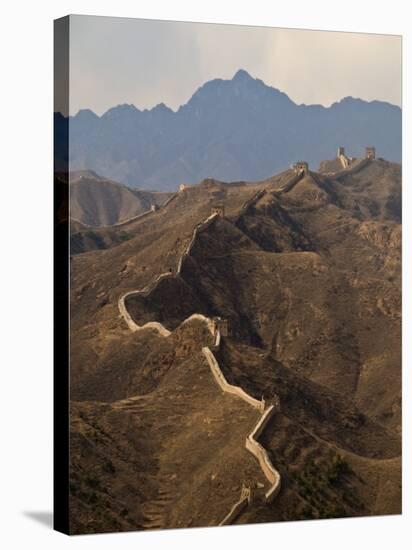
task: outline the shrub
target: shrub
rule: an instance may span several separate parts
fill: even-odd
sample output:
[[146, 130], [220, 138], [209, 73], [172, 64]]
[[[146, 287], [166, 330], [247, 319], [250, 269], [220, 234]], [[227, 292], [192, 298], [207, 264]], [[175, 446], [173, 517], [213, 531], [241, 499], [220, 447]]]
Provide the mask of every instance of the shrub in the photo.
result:
[[339, 455], [334, 457], [327, 471], [327, 479], [330, 484], [334, 484], [338, 482], [341, 478], [345, 474], [349, 473], [350, 469], [348, 463]]
[[110, 474], [114, 474], [115, 472], [115, 468], [111, 460], [107, 460], [109, 461], [106, 461], [103, 467], [103, 470], [108, 473]]
[[100, 484], [99, 480], [97, 478], [90, 476], [86, 476], [85, 481], [87, 485], [93, 489], [96, 489]]

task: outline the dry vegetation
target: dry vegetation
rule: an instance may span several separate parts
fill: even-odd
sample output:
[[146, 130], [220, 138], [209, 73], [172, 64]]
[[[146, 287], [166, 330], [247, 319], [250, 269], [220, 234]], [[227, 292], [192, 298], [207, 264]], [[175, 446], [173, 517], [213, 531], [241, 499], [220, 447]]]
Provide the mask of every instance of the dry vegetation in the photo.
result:
[[[179, 194], [166, 208], [122, 227], [87, 230], [78, 225], [73, 233], [74, 245], [71, 268], [71, 410], [72, 430], [71, 467], [72, 533], [218, 524], [238, 497], [243, 483], [260, 487], [260, 469], [244, 448], [244, 439], [256, 421], [256, 413], [240, 401], [220, 393], [199, 351], [211, 338], [201, 323], [178, 326], [192, 312], [229, 319], [230, 336], [224, 338], [218, 359], [228, 379], [259, 399], [279, 395], [281, 408], [264, 432], [264, 443], [282, 476], [282, 492], [269, 507], [258, 500], [238, 519], [238, 523], [401, 513], [401, 348], [401, 231], [400, 226], [401, 174], [399, 166], [380, 160], [338, 180], [320, 173], [310, 173], [287, 193], [278, 195], [275, 190], [291, 175], [288, 171], [263, 182], [226, 184], [209, 179]], [[119, 317], [117, 302], [122, 293], [143, 287], [165, 270], [175, 272], [179, 258], [190, 239], [194, 226], [209, 215], [211, 206], [219, 202], [227, 212], [199, 236], [179, 278], [164, 280], [148, 298], [130, 298], [127, 308], [138, 323], [157, 319], [174, 331], [167, 340], [148, 330], [132, 334]], [[254, 206], [241, 214], [241, 206], [261, 188], [267, 191]]]

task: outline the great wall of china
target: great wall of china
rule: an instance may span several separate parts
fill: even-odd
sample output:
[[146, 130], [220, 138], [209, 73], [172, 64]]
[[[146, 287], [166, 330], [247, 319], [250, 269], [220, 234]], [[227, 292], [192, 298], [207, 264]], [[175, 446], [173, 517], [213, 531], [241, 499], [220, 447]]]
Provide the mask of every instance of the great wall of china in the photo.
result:
[[85, 223], [85, 222], [71, 216], [71, 220], [79, 223], [83, 226], [87, 228], [94, 229], [120, 227], [146, 217], [154, 212], [158, 211], [152, 208], [142, 213], [117, 223], [112, 224], [92, 225]]
[[[195, 319], [205, 322], [214, 339], [212, 347], [206, 346], [202, 348], [202, 352], [209, 366], [214, 379], [221, 390], [225, 393], [229, 393], [241, 399], [263, 414], [253, 430], [246, 438], [245, 447], [257, 460], [270, 486], [265, 495], [265, 502], [271, 502], [279, 492], [281, 485], [281, 478], [279, 473], [273, 465], [267, 452], [258, 441], [258, 439], [272, 416], [278, 409], [279, 405], [269, 405], [266, 409], [264, 400], [259, 401], [247, 393], [240, 387], [228, 383], [213, 352], [219, 349], [221, 338], [221, 333], [218, 322], [201, 314], [193, 314], [182, 322], [180, 326]], [[132, 296], [142, 295], [147, 297], [156, 287], [161, 280], [167, 277], [173, 277], [180, 276], [183, 262], [190, 254], [197, 236], [199, 232], [207, 228], [218, 217], [218, 213], [214, 213], [194, 227], [191, 239], [179, 260], [177, 269], [175, 274], [168, 272], [159, 275], [153, 282], [142, 289], [126, 293], [119, 298], [118, 305], [120, 315], [125, 321], [129, 329], [134, 332], [146, 329], [155, 329], [162, 337], [167, 337], [172, 333], [160, 323], [154, 321], [139, 325], [134, 321], [127, 310], [126, 301]], [[229, 512], [218, 525], [225, 525], [232, 523], [250, 503], [250, 490], [242, 490], [241, 498], [234, 504]], [[243, 205], [241, 211], [245, 212], [267, 192], [263, 190], [257, 193]], [[296, 180], [296, 175], [291, 179]], [[299, 174], [299, 179], [303, 176]]]
[[[351, 173], [355, 173], [376, 158], [376, 151], [375, 147], [365, 147], [365, 156], [362, 158], [348, 157], [345, 153], [345, 147], [339, 147], [337, 153], [336, 157], [340, 162], [342, 166], [341, 170], [330, 172], [325, 172], [325, 175], [332, 175], [336, 180]], [[72, 217], [71, 220], [75, 221], [90, 229], [112, 227], [121, 227], [133, 222], [143, 219], [154, 213], [164, 208], [177, 198], [178, 194], [187, 189], [193, 187], [192, 185], [180, 184], [178, 192], [173, 193], [167, 198], [165, 202], [158, 206], [153, 204], [147, 211], [114, 224], [106, 224], [98, 226], [94, 226]], [[282, 185], [277, 189], [272, 191], [273, 194], [287, 193], [310, 171], [307, 162], [302, 161], [296, 163], [291, 167], [296, 174], [290, 178]], [[247, 210], [261, 198], [267, 192], [264, 188], [253, 195], [242, 207], [238, 215], [238, 219], [247, 212]]]
[[[270, 485], [264, 496], [265, 502], [269, 503], [273, 501], [280, 491], [281, 485], [281, 475], [271, 462], [268, 452], [258, 441], [270, 420], [280, 407], [277, 395], [274, 399], [275, 403], [267, 406], [264, 400], [259, 401], [239, 387], [228, 383], [213, 352], [219, 350], [221, 335], [219, 324], [215, 319], [211, 319], [199, 313], [195, 313], [184, 320], [179, 327], [195, 319], [203, 321], [207, 326], [214, 339], [212, 345], [203, 347], [202, 352], [209, 366], [214, 379], [222, 392], [231, 394], [241, 399], [263, 414], [252, 431], [246, 438], [245, 447], [257, 460], [263, 473]], [[119, 312], [130, 330], [134, 332], [146, 329], [155, 329], [162, 337], [167, 337], [172, 333], [159, 322], [152, 321], [140, 326], [134, 321], [127, 310], [126, 301], [132, 296], [142, 295], [146, 297], [150, 295], [164, 278], [180, 276], [184, 260], [190, 255], [197, 235], [208, 227], [220, 214], [214, 211], [210, 216], [195, 226], [189, 243], [179, 259], [176, 273], [167, 272], [159, 275], [143, 289], [128, 292], [121, 296], [118, 301]], [[228, 513], [218, 525], [227, 525], [233, 523], [251, 502], [251, 490], [242, 486], [240, 499], [236, 501]], [[293, 167], [295, 174], [280, 187], [272, 192], [274, 194], [287, 193], [309, 172], [307, 163], [296, 163]], [[354, 173], [371, 161], [373, 157], [367, 157], [351, 164], [345, 156], [345, 160], [340, 159], [344, 168], [332, 174], [337, 179], [349, 173]], [[266, 194], [268, 190], [264, 189], [256, 193], [243, 204], [235, 223], [262, 197]], [[167, 206], [178, 194], [173, 194], [161, 207]], [[150, 214], [153, 210], [149, 211], [135, 218], [142, 218], [146, 214]]]
[[177, 193], [173, 193], [165, 202], [158, 206], [154, 204], [152, 204], [150, 209], [142, 213], [122, 221], [110, 226], [105, 225], [100, 227], [120, 227], [144, 218], [151, 214], [159, 211], [160, 209], [165, 207], [173, 201], [177, 197]]
[[305, 176], [306, 172], [303, 170], [299, 170], [297, 173], [281, 186], [272, 193], [277, 194], [286, 193], [288, 192]]
[[71, 220], [79, 223], [87, 228], [93, 229], [121, 227], [145, 218], [154, 213], [158, 212], [160, 209], [165, 207], [177, 197], [177, 193], [173, 193], [165, 202], [158, 206], [153, 203], [149, 209], [137, 215], [113, 224], [91, 225], [84, 222], [74, 217], [70, 217]]
[[341, 170], [329, 172], [325, 172], [325, 175], [329, 175], [334, 177], [335, 179], [339, 179], [351, 173], [355, 173], [375, 159], [376, 155], [376, 151], [375, 147], [365, 147], [365, 156], [362, 158], [348, 157], [345, 153], [345, 148], [341, 146], [338, 149], [336, 158], [338, 159], [342, 166]]
[[354, 161], [353, 164], [349, 164], [348, 167], [336, 172], [329, 173], [336, 179], [338, 179], [348, 174], [355, 173], [365, 166], [370, 163], [371, 159], [367, 158], [362, 159], [357, 161]]

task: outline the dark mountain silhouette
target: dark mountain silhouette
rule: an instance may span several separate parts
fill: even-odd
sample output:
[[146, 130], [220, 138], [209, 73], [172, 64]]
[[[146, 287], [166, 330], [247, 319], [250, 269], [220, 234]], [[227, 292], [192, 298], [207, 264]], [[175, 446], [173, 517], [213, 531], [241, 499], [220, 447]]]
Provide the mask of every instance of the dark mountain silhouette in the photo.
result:
[[[250, 76], [245, 70], [239, 70], [231, 80], [215, 79], [207, 82], [196, 91], [188, 102], [175, 112], [162, 103], [150, 110], [140, 110], [132, 105], [121, 105], [110, 109], [100, 117], [89, 110], [82, 110], [70, 119], [70, 153], [71, 169], [92, 169], [107, 177], [137, 188], [172, 190], [181, 182], [197, 182], [207, 177], [229, 180], [255, 180], [267, 178], [275, 172], [288, 167], [291, 162], [301, 157], [315, 167], [339, 145], [345, 145], [349, 155], [360, 156], [365, 145], [376, 145], [378, 155], [395, 162], [401, 161], [401, 108], [385, 102], [377, 101], [368, 102], [348, 96], [326, 108], [320, 105], [297, 105], [284, 93]], [[64, 117], [56, 113], [56, 124], [64, 126]]]

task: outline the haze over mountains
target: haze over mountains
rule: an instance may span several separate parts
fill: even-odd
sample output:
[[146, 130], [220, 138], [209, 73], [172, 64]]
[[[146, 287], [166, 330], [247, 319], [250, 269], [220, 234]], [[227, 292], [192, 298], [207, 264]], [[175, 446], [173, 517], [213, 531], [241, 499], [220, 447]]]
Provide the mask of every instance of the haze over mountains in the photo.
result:
[[168, 193], [133, 190], [118, 183], [102, 177], [91, 171], [80, 171], [71, 173], [70, 182], [70, 213], [72, 219], [87, 226], [103, 226], [121, 223], [148, 210], [153, 206], [159, 206], [169, 197]]
[[[399, 163], [401, 159], [401, 108], [378, 100], [370, 102], [348, 97], [326, 108], [320, 105], [297, 105], [284, 93], [253, 78], [245, 70], [239, 70], [231, 80], [215, 79], [207, 82], [196, 91], [187, 103], [174, 112], [163, 103], [143, 112], [132, 105], [120, 105], [110, 109], [100, 117], [89, 110], [82, 110], [70, 119], [70, 170], [91, 169], [104, 176], [136, 188], [158, 190], [175, 190], [179, 183], [196, 183], [207, 176], [227, 181], [264, 179], [300, 159], [306, 160], [314, 167], [340, 145], [347, 145], [348, 155], [359, 156], [366, 145], [374, 145], [382, 157]], [[59, 113], [55, 114], [56, 125], [65, 125], [65, 118]]]

